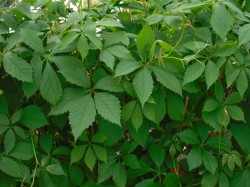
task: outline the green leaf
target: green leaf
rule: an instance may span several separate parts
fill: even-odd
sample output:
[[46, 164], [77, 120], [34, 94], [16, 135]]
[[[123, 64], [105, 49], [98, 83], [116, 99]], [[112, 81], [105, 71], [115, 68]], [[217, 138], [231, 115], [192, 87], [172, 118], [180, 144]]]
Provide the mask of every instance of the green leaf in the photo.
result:
[[102, 183], [103, 182], [109, 178], [113, 175], [115, 168], [116, 170], [116, 165], [113, 161], [109, 161], [109, 162], [102, 164], [101, 163], [98, 167], [98, 183]]
[[220, 136], [214, 136], [212, 137], [207, 141], [206, 145], [211, 147], [214, 148], [222, 150], [229, 151], [231, 148], [232, 147], [230, 141], [224, 136], [218, 137]]
[[226, 77], [227, 87], [230, 87], [234, 82], [240, 73], [241, 71], [241, 69], [236, 66], [236, 67], [231, 63], [233, 62], [228, 61], [230, 62], [227, 62], [225, 69], [225, 73]]
[[72, 132], [74, 136], [75, 140], [77, 140], [83, 131], [87, 128], [92, 125], [92, 124], [95, 120], [96, 113], [95, 104], [93, 99], [90, 94], [82, 97], [77, 100], [77, 104], [69, 110], [70, 114], [69, 115], [69, 121], [71, 125]]
[[146, 19], [146, 20], [149, 24], [150, 25], [155, 24], [161, 21], [162, 21], [162, 20], [164, 17], [164, 15], [158, 14], [151, 14], [153, 15], [149, 15]]
[[239, 121], [241, 121], [245, 122], [244, 113], [242, 110], [242, 109], [235, 105], [230, 105], [226, 107], [227, 111], [232, 119]]
[[112, 92], [121, 92], [122, 90], [122, 88], [116, 80], [110, 76], [106, 76], [102, 78], [95, 84], [94, 89], [99, 89]]
[[150, 146], [149, 151], [150, 155], [152, 159], [157, 166], [159, 168], [163, 162], [165, 158], [166, 154], [164, 149], [158, 144], [154, 143]]
[[8, 115], [8, 104], [4, 96], [0, 95], [0, 115], [2, 113]]
[[10, 153], [9, 152], [9, 156], [13, 157], [17, 159], [24, 160], [30, 160], [34, 155], [33, 148], [32, 150], [32, 145], [29, 143], [23, 142], [20, 142], [16, 143], [14, 147]]
[[71, 32], [73, 31], [69, 32], [66, 36], [62, 38], [61, 45], [61, 50], [64, 50], [67, 46], [68, 48], [68, 45], [72, 43], [78, 36], [79, 35], [75, 32]]
[[184, 75], [183, 84], [186, 84], [193, 81], [197, 79], [201, 76], [205, 69], [205, 65], [203, 63], [199, 62], [194, 62], [194, 63], [188, 66]]
[[167, 173], [164, 179], [163, 184], [164, 182], [165, 187], [179, 187], [180, 185], [180, 181], [179, 177], [175, 174], [169, 173]]
[[22, 163], [6, 157], [1, 157], [0, 160], [0, 170], [8, 175], [12, 177], [14, 177], [22, 179], [29, 178], [30, 172], [29, 174], [29, 169]]
[[119, 64], [117, 65], [115, 73], [115, 77], [122, 76], [122, 75], [126, 75], [134, 71], [143, 65], [140, 62], [131, 60], [121, 60]]
[[226, 57], [232, 55], [237, 49], [237, 43], [235, 42], [228, 42], [223, 45], [215, 48], [213, 52], [212, 51], [212, 56], [215, 57]]
[[136, 43], [138, 51], [138, 52], [141, 56], [143, 59], [147, 59], [149, 56], [152, 45], [154, 42], [154, 35], [153, 31], [149, 25], [150, 24], [146, 23], [143, 28], [140, 32], [137, 37]]
[[220, 103], [217, 103], [219, 102], [213, 99], [210, 98], [205, 101], [203, 111], [210, 112], [216, 110], [219, 106], [220, 108]]
[[237, 80], [236, 87], [239, 92], [241, 96], [242, 98], [243, 96], [246, 91], [248, 87], [248, 80], [247, 75], [245, 71], [241, 71], [241, 72], [238, 77]]
[[39, 140], [39, 143], [43, 151], [48, 155], [50, 155], [52, 147], [53, 142], [52, 137], [52, 136], [48, 134], [45, 134], [41, 135], [41, 136]]
[[44, 98], [49, 102], [52, 104], [56, 104], [60, 98], [62, 94], [62, 89], [61, 84], [58, 77], [56, 73], [49, 63], [47, 63], [45, 69], [44, 69], [40, 85], [40, 92], [43, 97]]
[[111, 46], [105, 49], [113, 55], [119, 58], [123, 59], [127, 59], [134, 60], [134, 59], [129, 50], [125, 47], [121, 45], [115, 45]]
[[51, 111], [50, 111], [49, 115], [57, 115], [62, 114], [70, 110], [78, 100], [81, 95], [83, 91], [82, 89], [70, 88], [66, 88], [63, 92], [63, 94], [61, 98], [57, 104], [55, 105], [57, 106], [52, 107]]
[[44, 127], [42, 126], [48, 125], [48, 122], [43, 112], [42, 112], [40, 107], [36, 105], [30, 105], [23, 109], [22, 114], [20, 121], [21, 123], [27, 127], [32, 128], [34, 129]]
[[189, 165], [189, 171], [193, 170], [194, 169], [199, 167], [202, 163], [202, 152], [201, 148], [193, 147], [189, 153], [187, 157], [188, 167]]
[[234, 92], [230, 94], [226, 99], [224, 103], [224, 104], [229, 105], [236, 104], [242, 101], [241, 94], [240, 96], [239, 92]]
[[141, 167], [139, 162], [137, 156], [133, 154], [129, 154], [124, 156], [123, 155], [123, 160], [125, 165], [130, 167], [132, 169], [139, 169]]
[[126, 185], [127, 175], [126, 170], [125, 170], [123, 165], [121, 163], [117, 163], [114, 169], [113, 176], [113, 180], [115, 184], [119, 187], [125, 187]]
[[82, 184], [84, 179], [84, 175], [82, 170], [81, 167], [80, 167], [76, 165], [69, 165], [68, 168], [68, 173], [70, 181], [74, 184], [78, 186], [82, 186], [80, 185]]
[[185, 108], [183, 98], [182, 98], [178, 95], [177, 94], [169, 93], [166, 98], [167, 102], [167, 108], [168, 114], [170, 118], [170, 119], [178, 121], [183, 121], [185, 113]]
[[218, 173], [217, 173], [214, 175], [213, 175], [209, 173], [207, 174], [205, 174], [202, 179], [201, 183], [201, 187], [215, 187], [217, 183], [218, 179], [219, 175], [218, 177]]
[[95, 154], [98, 159], [104, 162], [107, 162], [107, 153], [106, 149], [98, 145], [92, 145], [93, 150]]
[[214, 8], [214, 12], [212, 14], [211, 19], [211, 23], [212, 27], [217, 34], [219, 35], [222, 40], [224, 40], [224, 39], [227, 34], [231, 29], [231, 25], [232, 26], [234, 22], [233, 23], [233, 18], [230, 12], [223, 6], [218, 3], [217, 3]]
[[77, 162], [81, 160], [86, 150], [87, 146], [88, 145], [82, 145], [78, 146], [72, 149], [71, 156], [71, 164]]
[[138, 130], [141, 126], [143, 122], [143, 116], [141, 108], [139, 104], [140, 103], [136, 103], [135, 107], [134, 108], [132, 113], [131, 120], [133, 125], [136, 130], [137, 132]]
[[250, 128], [246, 126], [240, 125], [233, 125], [230, 130], [231, 130], [233, 136], [236, 141], [240, 147], [246, 154], [250, 154], [250, 135], [249, 137], [250, 132]]
[[96, 23], [96, 24], [101, 26], [112, 27], [119, 27], [124, 28], [122, 24], [119, 22], [115, 20], [101, 20]]
[[130, 118], [133, 112], [134, 108], [136, 104], [136, 101], [132, 101], [128, 102], [124, 107], [123, 105], [122, 112], [122, 118], [124, 121], [128, 121]]
[[98, 38], [95, 34], [85, 33], [86, 37], [89, 38], [89, 39], [97, 48], [101, 50], [102, 48], [102, 43], [100, 39], [101, 38]]
[[246, 169], [236, 172], [235, 171], [233, 177], [232, 175], [232, 180], [230, 182], [230, 186], [235, 187], [243, 187], [243, 186], [247, 187], [250, 183], [250, 171], [247, 167]]
[[4, 54], [3, 59], [3, 66], [5, 71], [13, 77], [17, 78], [19, 80], [32, 83], [33, 82], [32, 73], [32, 69], [30, 65], [26, 61], [19, 57], [15, 54], [11, 52], [8, 52]]
[[239, 28], [239, 46], [246, 43], [250, 41], [250, 24], [246, 24], [240, 27]]
[[134, 84], [135, 91], [143, 107], [144, 104], [149, 98], [152, 93], [153, 89], [153, 80], [150, 71], [146, 68], [144, 68], [138, 72], [135, 77], [133, 81], [133, 86]]
[[16, 140], [15, 135], [12, 129], [9, 129], [6, 133], [4, 137], [4, 143], [5, 153], [7, 154], [13, 149], [16, 142]]
[[42, 53], [44, 52], [43, 42], [42, 41], [38, 36], [38, 35], [34, 30], [28, 29], [21, 29], [20, 33], [21, 39], [23, 42], [36, 51]]
[[81, 55], [83, 61], [85, 59], [88, 54], [89, 50], [89, 47], [87, 38], [83, 35], [82, 34], [78, 40], [77, 44], [77, 48]]
[[48, 172], [54, 175], [66, 175], [63, 169], [60, 165], [56, 164], [52, 164], [47, 166], [45, 167], [47, 168], [45, 168], [47, 172]]
[[105, 50], [103, 50], [100, 54], [99, 59], [100, 57], [100, 61], [104, 62], [108, 68], [109, 67], [112, 71], [113, 69], [115, 64], [115, 60], [116, 60], [114, 56], [115, 55], [112, 55], [109, 51]]
[[186, 130], [181, 131], [178, 135], [182, 141], [188, 144], [199, 144], [199, 141], [195, 133], [191, 130], [190, 129], [186, 129]]
[[170, 90], [180, 95], [181, 97], [182, 95], [182, 90], [180, 82], [174, 75], [157, 67], [151, 67], [151, 68], [157, 79], [160, 83]]
[[229, 187], [230, 186], [228, 178], [222, 171], [219, 176], [219, 187]]
[[96, 108], [99, 114], [105, 119], [116, 124], [120, 125], [121, 112], [118, 98], [110, 94], [106, 93], [95, 93], [94, 98], [96, 106]]
[[63, 67], [65, 68], [60, 69], [60, 71], [59, 72], [64, 76], [67, 81], [73, 84], [77, 85], [81, 87], [89, 87], [90, 83], [90, 80], [86, 70], [82, 63], [78, 62], [80, 63], [74, 62], [76, 63], [72, 63], [69, 65]]
[[211, 152], [205, 151], [204, 149], [202, 157], [204, 165], [207, 170], [214, 175], [216, 170], [218, 166], [218, 163], [216, 158], [214, 158], [216, 157], [212, 155]]
[[213, 83], [216, 83], [214, 82], [218, 79], [219, 75], [219, 70], [215, 63], [210, 60], [209, 61], [205, 68], [205, 78], [207, 86], [207, 91]]
[[88, 168], [92, 171], [94, 166], [96, 162], [96, 157], [91, 147], [92, 146], [89, 146], [86, 152], [84, 159], [84, 161]]

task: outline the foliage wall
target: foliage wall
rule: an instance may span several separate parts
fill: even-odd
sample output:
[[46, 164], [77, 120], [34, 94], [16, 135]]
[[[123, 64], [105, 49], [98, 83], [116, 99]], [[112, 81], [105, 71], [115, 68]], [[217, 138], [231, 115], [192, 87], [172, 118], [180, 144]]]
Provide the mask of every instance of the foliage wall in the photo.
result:
[[214, 187], [248, 187], [250, 183], [250, 119], [249, 102], [250, 90], [248, 86], [250, 75], [250, 1], [238, 0], [165, 0], [121, 1], [107, 0], [89, 9], [84, 9], [82, 4], [72, 1], [77, 7], [78, 11], [73, 10], [63, 2], [46, 0], [27, 0], [10, 7], [1, 7], [0, 16], [0, 177], [0, 187], [19, 186], [61, 187], [90, 186], [130, 186], [143, 187], [147, 186], [186, 187], [191, 186]]

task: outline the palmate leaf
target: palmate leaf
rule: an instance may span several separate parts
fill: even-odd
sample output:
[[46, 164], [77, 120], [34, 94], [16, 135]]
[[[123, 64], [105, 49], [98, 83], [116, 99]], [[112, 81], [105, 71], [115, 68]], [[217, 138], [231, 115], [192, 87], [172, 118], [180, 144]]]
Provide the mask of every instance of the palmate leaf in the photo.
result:
[[94, 97], [96, 108], [99, 114], [105, 119], [113, 123], [120, 125], [121, 111], [119, 102], [118, 98], [110, 94], [106, 93], [95, 93]]
[[32, 69], [30, 65], [26, 61], [19, 57], [15, 54], [11, 52], [8, 52], [4, 54], [3, 61], [3, 66], [5, 71], [13, 77], [17, 78], [19, 80], [32, 83], [33, 81], [32, 73]]
[[150, 71], [146, 68], [144, 68], [138, 72], [135, 77], [133, 81], [133, 86], [134, 84], [135, 91], [143, 107], [144, 104], [149, 98], [153, 90], [153, 80]]
[[89, 95], [82, 97], [77, 100], [77, 104], [69, 110], [70, 114], [69, 115], [69, 121], [71, 125], [72, 132], [74, 136], [74, 137], [76, 141], [83, 131], [84, 130], [90, 126], [95, 120], [96, 113], [95, 104], [93, 98]]
[[55, 104], [60, 98], [62, 93], [62, 89], [61, 84], [58, 77], [56, 73], [49, 63], [47, 63], [45, 68], [43, 72], [42, 78], [40, 84], [40, 92], [43, 97], [44, 98], [49, 102], [52, 104]]

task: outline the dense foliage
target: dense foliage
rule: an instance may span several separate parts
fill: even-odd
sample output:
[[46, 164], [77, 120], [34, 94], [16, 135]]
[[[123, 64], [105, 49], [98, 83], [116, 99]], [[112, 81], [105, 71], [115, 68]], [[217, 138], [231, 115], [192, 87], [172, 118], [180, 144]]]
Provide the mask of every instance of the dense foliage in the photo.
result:
[[107, 0], [89, 9], [84, 9], [81, 3], [71, 2], [77, 6], [77, 12], [64, 2], [47, 0], [27, 0], [10, 7], [1, 8], [0, 15], [0, 187], [21, 186], [60, 187], [73, 186], [134, 186], [138, 187], [155, 186], [178, 187], [182, 186], [223, 187], [250, 187], [250, 114], [249, 105], [250, 89], [248, 85], [250, 74], [250, 1], [237, 0], [179, 0], [119, 1]]

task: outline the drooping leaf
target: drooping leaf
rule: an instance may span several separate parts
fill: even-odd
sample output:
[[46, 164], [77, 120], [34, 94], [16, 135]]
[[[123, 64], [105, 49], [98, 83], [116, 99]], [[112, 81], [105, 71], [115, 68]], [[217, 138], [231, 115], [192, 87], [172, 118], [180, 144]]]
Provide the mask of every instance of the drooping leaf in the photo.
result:
[[88, 168], [92, 171], [94, 166], [96, 162], [96, 157], [93, 151], [91, 146], [89, 146], [86, 152], [84, 159], [84, 161]]
[[44, 52], [44, 49], [42, 41], [39, 37], [37, 33], [34, 32], [34, 30], [28, 29], [21, 29], [20, 35], [23, 42], [36, 51], [42, 53]]
[[36, 105], [30, 105], [23, 109], [22, 114], [20, 121], [21, 123], [27, 127], [32, 128], [34, 129], [44, 127], [42, 126], [48, 125], [48, 122], [43, 112], [42, 112], [40, 107]]
[[245, 93], [248, 87], [248, 80], [247, 75], [245, 71], [241, 71], [241, 73], [239, 75], [237, 79], [236, 87], [239, 92], [241, 96], [242, 98]]
[[6, 133], [4, 137], [4, 142], [3, 142], [5, 150], [6, 155], [7, 154], [13, 149], [16, 142], [16, 138], [13, 130], [11, 129], [9, 129]]
[[116, 60], [114, 56], [115, 55], [112, 55], [109, 51], [105, 50], [103, 50], [100, 54], [100, 61], [104, 62], [107, 66], [108, 67], [112, 70], [113, 70], [115, 64], [115, 60]]
[[39, 139], [39, 143], [42, 149], [45, 153], [49, 155], [51, 152], [53, 142], [52, 137], [51, 135], [47, 134], [43, 134]]
[[182, 121], [184, 118], [185, 108], [183, 98], [182, 98], [178, 95], [173, 93], [169, 93], [171, 94], [168, 94], [166, 98], [167, 102], [167, 109], [169, 117], [173, 120], [180, 121]]
[[84, 176], [82, 168], [76, 165], [69, 165], [68, 170], [68, 174], [70, 179], [72, 183], [78, 186], [79, 186], [83, 183], [84, 177]]
[[249, 134], [250, 132], [250, 128], [246, 126], [240, 125], [233, 125], [230, 130], [231, 130], [233, 136], [236, 141], [240, 147], [246, 154], [250, 154], [250, 138]]
[[221, 172], [219, 176], [219, 187], [229, 187], [230, 186], [229, 183], [228, 177], [222, 172]]
[[180, 95], [181, 97], [182, 95], [182, 91], [180, 81], [172, 74], [157, 67], [151, 67], [151, 68], [157, 79], [162, 84], [167, 88], [172, 91]]
[[85, 59], [88, 54], [89, 50], [88, 42], [87, 38], [83, 35], [82, 34], [78, 40], [77, 45], [77, 47], [79, 52], [80, 52], [82, 59], [83, 60]]
[[153, 80], [150, 71], [146, 68], [144, 68], [138, 72], [135, 77], [133, 81], [133, 86], [134, 84], [135, 91], [143, 107], [144, 104], [149, 98], [153, 90]]
[[132, 112], [131, 119], [131, 121], [133, 125], [136, 130], [137, 132], [138, 130], [141, 126], [143, 122], [143, 116], [141, 108], [139, 104], [140, 103], [136, 103], [136, 104]]
[[113, 123], [120, 125], [121, 111], [119, 102], [118, 98], [110, 94], [106, 93], [95, 93], [94, 99], [95, 101], [96, 108], [99, 114], [105, 119]]
[[92, 124], [95, 120], [96, 113], [95, 104], [93, 98], [89, 95], [81, 97], [78, 101], [77, 99], [77, 105], [74, 105], [74, 107], [70, 108], [69, 121], [71, 125], [72, 132], [76, 141], [78, 138], [85, 129], [92, 125]]
[[113, 180], [115, 184], [119, 187], [125, 187], [126, 185], [127, 175], [126, 171], [124, 167], [121, 163], [120, 163], [116, 164], [116, 165], [113, 172]]
[[3, 59], [3, 66], [5, 71], [13, 77], [17, 78], [19, 80], [32, 83], [33, 82], [32, 73], [32, 69], [30, 65], [23, 59], [19, 57], [15, 54], [11, 52], [8, 52], [4, 54]]
[[212, 155], [211, 152], [205, 151], [203, 151], [202, 155], [202, 159], [205, 167], [208, 171], [214, 175], [215, 172], [218, 166], [218, 163], [216, 158], [214, 158], [216, 157]]
[[165, 150], [158, 144], [154, 143], [150, 146], [149, 151], [150, 155], [152, 159], [157, 166], [159, 168], [163, 162], [165, 158], [166, 155]]
[[217, 3], [214, 8], [214, 12], [212, 14], [211, 20], [211, 24], [215, 32], [220, 36], [223, 41], [225, 37], [230, 30], [233, 23], [233, 18], [230, 12], [223, 6]]
[[198, 167], [202, 164], [202, 152], [201, 148], [193, 147], [191, 151], [189, 153], [187, 159], [188, 164], [189, 168], [189, 172], [190, 171]]
[[194, 62], [194, 63], [188, 66], [185, 73], [184, 77], [183, 84], [186, 84], [193, 81], [197, 79], [201, 76], [205, 69], [205, 65], [203, 63], [199, 62]]
[[81, 160], [86, 150], [87, 146], [88, 145], [80, 145], [72, 149], [71, 156], [71, 164], [77, 162]]
[[205, 78], [207, 86], [207, 89], [209, 89], [212, 84], [218, 79], [219, 75], [219, 71], [217, 67], [214, 62], [210, 61], [209, 61], [205, 68]]
[[58, 77], [56, 73], [49, 63], [47, 63], [43, 72], [43, 73], [40, 85], [40, 92], [43, 97], [44, 98], [49, 102], [52, 104], [56, 104], [60, 98], [62, 94], [62, 89], [61, 84]]
[[124, 121], [128, 121], [133, 113], [134, 108], [136, 104], [136, 101], [132, 101], [128, 102], [124, 107], [123, 105], [122, 112], [122, 118]]

